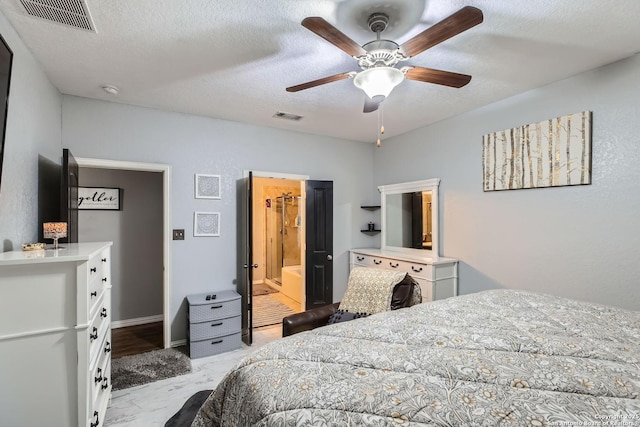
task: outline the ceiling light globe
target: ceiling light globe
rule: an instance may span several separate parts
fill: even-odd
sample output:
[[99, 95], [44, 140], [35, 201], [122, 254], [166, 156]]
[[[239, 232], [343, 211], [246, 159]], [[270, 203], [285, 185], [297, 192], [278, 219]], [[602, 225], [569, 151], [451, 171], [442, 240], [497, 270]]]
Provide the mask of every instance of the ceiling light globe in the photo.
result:
[[354, 79], [354, 85], [365, 92], [369, 98], [373, 99], [376, 96], [382, 96], [386, 98], [391, 92], [395, 86], [402, 82], [404, 78], [404, 73], [399, 69], [391, 67], [376, 67], [364, 70], [358, 73]]

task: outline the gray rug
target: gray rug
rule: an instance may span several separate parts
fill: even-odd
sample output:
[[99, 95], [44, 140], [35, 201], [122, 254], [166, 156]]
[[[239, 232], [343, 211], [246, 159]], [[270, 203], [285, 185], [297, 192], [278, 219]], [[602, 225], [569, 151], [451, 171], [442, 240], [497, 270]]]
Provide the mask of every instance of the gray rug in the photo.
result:
[[152, 382], [185, 374], [191, 372], [191, 359], [185, 354], [186, 346], [181, 350], [173, 348], [158, 350], [131, 356], [125, 356], [112, 360], [111, 364], [111, 374], [113, 390], [123, 389]]
[[254, 328], [257, 327], [272, 325], [281, 323], [283, 318], [296, 312], [270, 295], [262, 295], [260, 296], [254, 296], [252, 299], [253, 308], [252, 319]]

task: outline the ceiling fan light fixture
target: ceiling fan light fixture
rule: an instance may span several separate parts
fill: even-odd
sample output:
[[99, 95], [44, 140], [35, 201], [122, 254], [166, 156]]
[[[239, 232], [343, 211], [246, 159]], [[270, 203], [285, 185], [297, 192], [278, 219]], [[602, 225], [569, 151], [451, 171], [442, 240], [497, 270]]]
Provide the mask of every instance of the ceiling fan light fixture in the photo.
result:
[[354, 85], [365, 92], [369, 98], [373, 99], [376, 96], [382, 96], [386, 98], [391, 92], [395, 86], [402, 82], [404, 78], [404, 73], [399, 69], [392, 67], [376, 67], [364, 70], [358, 73], [354, 78]]

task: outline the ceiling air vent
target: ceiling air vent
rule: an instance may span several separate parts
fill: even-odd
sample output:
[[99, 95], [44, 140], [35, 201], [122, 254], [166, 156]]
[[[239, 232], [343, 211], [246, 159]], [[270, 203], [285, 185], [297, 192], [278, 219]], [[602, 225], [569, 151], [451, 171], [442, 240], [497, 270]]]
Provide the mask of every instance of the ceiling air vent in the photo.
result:
[[273, 117], [286, 120], [297, 121], [301, 120], [304, 117], [302, 116], [290, 113], [282, 112], [279, 111], [275, 113]]
[[96, 32], [95, 27], [90, 15], [88, 7], [84, 0], [18, 0], [28, 15], [47, 20], [53, 22], [92, 32]]

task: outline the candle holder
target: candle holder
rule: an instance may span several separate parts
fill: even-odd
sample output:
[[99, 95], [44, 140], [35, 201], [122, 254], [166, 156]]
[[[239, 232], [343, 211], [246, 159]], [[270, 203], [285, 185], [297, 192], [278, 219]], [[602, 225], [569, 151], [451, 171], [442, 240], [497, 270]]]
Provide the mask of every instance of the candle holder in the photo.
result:
[[61, 248], [58, 244], [58, 239], [60, 238], [67, 237], [67, 222], [50, 222], [48, 223], [43, 223], [43, 234], [44, 238], [49, 238], [53, 239], [53, 249], [56, 250]]

